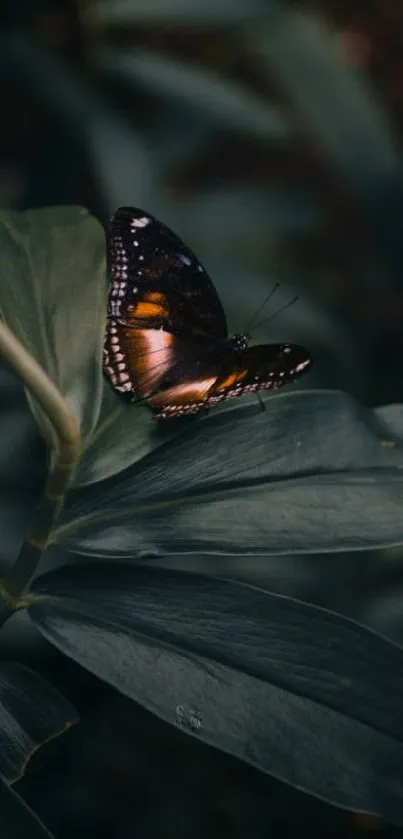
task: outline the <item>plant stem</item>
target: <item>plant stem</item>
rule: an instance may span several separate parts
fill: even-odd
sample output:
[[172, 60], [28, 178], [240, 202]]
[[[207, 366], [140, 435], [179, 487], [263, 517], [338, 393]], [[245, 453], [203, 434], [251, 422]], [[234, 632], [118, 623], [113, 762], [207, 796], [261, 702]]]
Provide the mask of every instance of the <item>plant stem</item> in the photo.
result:
[[79, 459], [81, 438], [79, 425], [63, 396], [44, 371], [4, 323], [0, 322], [0, 356], [7, 360], [46, 414], [52, 425], [55, 434], [53, 467], [48, 477], [43, 495], [36, 509], [33, 523], [16, 560], [0, 588], [0, 600], [4, 605], [3, 610], [0, 603], [0, 624], [5, 620], [13, 602], [18, 608], [18, 599], [34, 573], [47, 546], [53, 525], [59, 513]]

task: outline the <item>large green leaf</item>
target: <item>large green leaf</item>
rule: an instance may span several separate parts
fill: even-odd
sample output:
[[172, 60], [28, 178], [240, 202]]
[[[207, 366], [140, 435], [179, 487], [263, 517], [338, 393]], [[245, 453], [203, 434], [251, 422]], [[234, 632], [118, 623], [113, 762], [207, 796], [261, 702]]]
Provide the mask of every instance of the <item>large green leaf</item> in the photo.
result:
[[[0, 313], [6, 323], [59, 387], [78, 417], [84, 437], [90, 434], [98, 419], [103, 387], [101, 356], [106, 317], [105, 242], [102, 227], [86, 210], [74, 207], [52, 207], [22, 213], [7, 211], [0, 212]], [[39, 407], [34, 407], [35, 412], [45, 436], [50, 437], [48, 424]]]
[[2, 839], [54, 839], [50, 833], [23, 801], [0, 776], [0, 827]]
[[244, 584], [185, 573], [150, 569], [117, 562], [96, 565], [84, 562], [54, 571], [37, 579], [32, 586], [29, 613], [34, 623], [53, 644], [89, 670], [174, 725], [284, 781], [344, 808], [378, 813], [386, 819], [403, 824], [403, 726], [401, 709], [403, 700], [403, 650], [360, 625], [335, 614], [286, 597], [277, 596]]
[[302, 553], [361, 549], [403, 543], [403, 449], [396, 443], [389, 446], [384, 429], [372, 414], [359, 406], [345, 394], [335, 391], [291, 392], [270, 398], [263, 413], [258, 406], [239, 406], [216, 413], [186, 429], [181, 437], [170, 441], [131, 467], [109, 479], [70, 493], [53, 538], [72, 550], [98, 556], [123, 556], [189, 553], [238, 554]]
[[[0, 774], [9, 782], [15, 781], [24, 773], [26, 765], [34, 752], [43, 744], [74, 725], [78, 720], [75, 709], [54, 687], [41, 677], [27, 668], [18, 664], [3, 661], [0, 665]], [[0, 825], [2, 823], [0, 806]]]

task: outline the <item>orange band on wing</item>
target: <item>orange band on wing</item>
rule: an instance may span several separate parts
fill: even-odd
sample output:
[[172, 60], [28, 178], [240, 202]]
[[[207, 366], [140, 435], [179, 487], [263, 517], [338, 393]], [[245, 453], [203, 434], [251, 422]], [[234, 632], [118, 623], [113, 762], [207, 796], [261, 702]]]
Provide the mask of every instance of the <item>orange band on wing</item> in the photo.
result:
[[226, 378], [218, 380], [217, 385], [220, 389], [230, 389], [234, 385], [239, 382], [243, 380], [247, 375], [248, 371], [246, 370], [237, 370], [227, 376]]
[[203, 405], [207, 402], [209, 393], [217, 380], [215, 376], [180, 384], [156, 394], [147, 400], [150, 406], [159, 411], [158, 416], [165, 418], [172, 414], [178, 416], [193, 413], [197, 413]]
[[126, 358], [127, 366], [135, 371], [136, 387], [140, 396], [144, 397], [158, 389], [159, 384], [168, 370], [174, 362], [173, 351], [174, 338], [171, 334], [159, 329], [141, 329], [123, 328], [121, 335], [121, 346]]
[[149, 321], [154, 318], [163, 318], [166, 313], [165, 307], [160, 304], [145, 300], [138, 303], [135, 307], [132, 313], [133, 317], [143, 320]]

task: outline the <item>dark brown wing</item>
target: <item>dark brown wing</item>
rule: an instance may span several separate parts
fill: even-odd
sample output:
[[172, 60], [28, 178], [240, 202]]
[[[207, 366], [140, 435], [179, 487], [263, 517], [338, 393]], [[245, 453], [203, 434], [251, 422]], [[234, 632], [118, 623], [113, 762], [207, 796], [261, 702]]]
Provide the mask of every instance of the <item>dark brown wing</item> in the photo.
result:
[[172, 231], [148, 213], [135, 208], [121, 207], [112, 217], [107, 234], [107, 246], [108, 262], [111, 279], [108, 310], [109, 317], [126, 322], [136, 328], [161, 328], [174, 334], [190, 334], [225, 340], [227, 336], [227, 325], [221, 302], [212, 282], [201, 264], [194, 255]]
[[224, 399], [233, 398], [245, 393], [276, 389], [287, 385], [307, 372], [312, 364], [312, 358], [305, 348], [292, 344], [269, 344], [265, 345], [256, 345], [245, 350], [238, 357], [238, 367], [227, 365], [227, 369], [221, 370], [213, 389], [209, 395], [209, 403], [212, 405]]
[[[156, 412], [157, 419], [167, 419], [177, 416], [197, 413], [203, 408], [209, 408], [227, 399], [234, 398], [250, 392], [258, 392], [271, 389], [277, 389], [295, 380], [308, 371], [312, 363], [312, 358], [302, 346], [290, 344], [270, 344], [253, 346], [240, 353], [234, 351], [225, 353], [223, 359], [213, 363], [199, 363], [192, 379], [190, 367], [186, 374], [179, 368], [176, 376], [177, 380], [171, 386], [153, 395], [146, 401]], [[175, 369], [170, 369], [171, 380], [175, 378]]]
[[[144, 399], [170, 386], [172, 379], [169, 374], [173, 371], [173, 382], [179, 382], [197, 377], [200, 369], [199, 360], [206, 356], [206, 348], [203, 341], [191, 340], [176, 336], [162, 328], [137, 328], [120, 321], [109, 319], [104, 348], [104, 370], [115, 390], [133, 399]], [[144, 301], [141, 306], [145, 306]]]

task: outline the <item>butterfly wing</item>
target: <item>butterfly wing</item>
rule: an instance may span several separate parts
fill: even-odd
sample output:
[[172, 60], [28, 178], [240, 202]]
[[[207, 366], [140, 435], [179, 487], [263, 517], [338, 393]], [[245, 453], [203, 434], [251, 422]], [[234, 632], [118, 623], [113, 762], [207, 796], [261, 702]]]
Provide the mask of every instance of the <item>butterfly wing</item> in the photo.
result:
[[117, 210], [111, 220], [107, 237], [107, 250], [112, 283], [110, 292], [108, 314], [115, 319], [128, 319], [134, 326], [147, 328], [153, 325], [175, 333], [181, 331], [215, 337], [222, 340], [227, 339], [227, 327], [225, 315], [218, 295], [210, 278], [196, 257], [172, 231], [153, 217], [138, 209], [124, 207]]
[[[162, 328], [136, 328], [131, 324], [110, 320], [108, 326], [104, 347], [104, 369], [116, 391], [138, 400], [146, 399], [153, 394], [170, 387], [173, 381], [179, 383], [181, 375], [184, 379], [197, 378], [201, 365], [199, 360], [206, 356], [206, 345], [199, 341], [182, 338]], [[174, 371], [173, 378], [170, 371]]]
[[143, 398], [150, 392], [156, 390], [169, 368], [186, 358], [195, 359], [203, 354], [203, 344], [227, 339], [227, 324], [220, 300], [212, 282], [196, 257], [172, 231], [149, 214], [138, 209], [122, 207], [113, 215], [107, 234], [107, 249], [111, 286], [109, 294], [107, 331], [104, 348], [104, 369], [115, 390], [136, 398]]
[[250, 347], [240, 353], [234, 350], [226, 354], [221, 361], [200, 363], [192, 371], [190, 365], [187, 375], [182, 368], [170, 370], [171, 386], [155, 394], [148, 400], [148, 404], [155, 410], [159, 419], [166, 419], [176, 416], [197, 413], [203, 408], [210, 408], [222, 401], [248, 393], [280, 388], [290, 383], [308, 371], [312, 363], [312, 358], [302, 346], [291, 344], [268, 344]]

